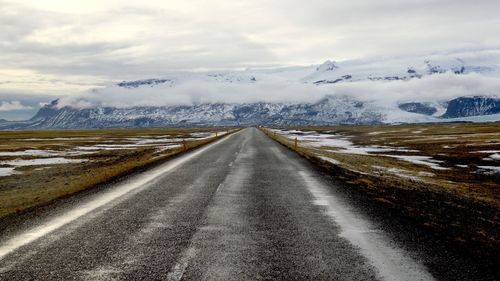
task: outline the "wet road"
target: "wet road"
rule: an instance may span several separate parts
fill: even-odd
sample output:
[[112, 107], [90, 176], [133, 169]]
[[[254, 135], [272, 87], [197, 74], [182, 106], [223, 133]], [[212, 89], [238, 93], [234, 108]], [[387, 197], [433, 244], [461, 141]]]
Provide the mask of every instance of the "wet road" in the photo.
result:
[[384, 231], [373, 223], [354, 206], [337, 195], [335, 189], [307, 162], [278, 144], [256, 129], [249, 128], [147, 171], [130, 177], [99, 191], [58, 206], [35, 216], [0, 235], [0, 280], [7, 280], [210, 280], [248, 280], [269, 279], [292, 280], [433, 280], [432, 276], [421, 262], [417, 254], [399, 248]]

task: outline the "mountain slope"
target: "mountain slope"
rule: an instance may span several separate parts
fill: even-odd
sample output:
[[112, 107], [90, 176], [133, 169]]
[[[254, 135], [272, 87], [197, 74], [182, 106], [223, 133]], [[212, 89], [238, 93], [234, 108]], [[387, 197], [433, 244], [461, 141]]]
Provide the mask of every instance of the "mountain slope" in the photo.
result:
[[[414, 103], [404, 104], [409, 112], [394, 109], [397, 113], [378, 108], [369, 103], [365, 103], [346, 97], [333, 97], [329, 96], [315, 103], [277, 103], [209, 104], [202, 104], [186, 106], [131, 107], [127, 108], [105, 107], [96, 107], [79, 109], [67, 106], [58, 108], [58, 102], [55, 101], [41, 109], [35, 117], [28, 121], [0, 123], [0, 128], [7, 129], [49, 129], [104, 128], [163, 127], [210, 126], [282, 125], [323, 125], [346, 124], [368, 124], [413, 122], [444, 122], [461, 121], [456, 117], [480, 117], [487, 113], [494, 114], [500, 112], [500, 107], [497, 99], [486, 97], [465, 97], [449, 101], [446, 118], [430, 116], [428, 107], [422, 108]], [[469, 121], [494, 121], [500, 119], [500, 113], [488, 119], [481, 118], [469, 119]]]
[[23, 128], [99, 128], [122, 127], [150, 127], [173, 126], [223, 126], [256, 125], [264, 124], [272, 125], [301, 124], [305, 125], [318, 124], [334, 124], [343, 123], [352, 124], [381, 123], [383, 118], [381, 114], [372, 111], [361, 103], [345, 98], [328, 97], [314, 104], [253, 103], [237, 104], [203, 104], [188, 106], [136, 107], [128, 108], [99, 107], [80, 109], [69, 107], [57, 108], [57, 101], [45, 107], [32, 119], [33, 123]]
[[500, 113], [500, 99], [496, 98], [483, 97], [477, 96], [472, 97], [462, 97], [454, 99], [449, 102], [447, 110], [443, 117], [447, 118], [466, 117], [475, 116], [496, 114]]

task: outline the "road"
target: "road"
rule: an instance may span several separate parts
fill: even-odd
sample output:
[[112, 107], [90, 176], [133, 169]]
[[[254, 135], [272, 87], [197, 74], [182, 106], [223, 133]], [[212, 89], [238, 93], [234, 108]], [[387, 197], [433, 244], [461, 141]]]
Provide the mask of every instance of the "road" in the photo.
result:
[[249, 280], [268, 279], [291, 280], [434, 280], [419, 255], [401, 247], [380, 227], [355, 206], [338, 194], [337, 189], [306, 161], [267, 137], [255, 128], [248, 128], [151, 169], [119, 181], [104, 189], [65, 202], [41, 212], [0, 233], [0, 280], [138, 280]]

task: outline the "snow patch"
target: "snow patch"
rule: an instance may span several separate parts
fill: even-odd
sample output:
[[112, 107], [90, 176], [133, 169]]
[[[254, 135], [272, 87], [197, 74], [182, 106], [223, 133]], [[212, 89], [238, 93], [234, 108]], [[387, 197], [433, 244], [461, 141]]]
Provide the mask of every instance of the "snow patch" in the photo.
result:
[[19, 173], [15, 171], [15, 167], [0, 167], [0, 177], [7, 176], [15, 174]]
[[480, 170], [478, 171], [486, 174], [495, 174], [500, 173], [500, 167], [498, 166], [478, 166], [478, 167]]
[[31, 150], [17, 151], [6, 151], [0, 152], [0, 156], [58, 156], [62, 153], [61, 152], [48, 150], [37, 150], [29, 149]]
[[364, 155], [368, 155], [371, 153], [394, 152], [417, 152], [413, 150], [399, 148], [384, 146], [357, 146], [352, 143], [347, 137], [333, 134], [323, 134], [315, 132], [308, 132], [292, 130], [288, 131], [277, 130], [273, 130], [290, 138], [294, 138], [296, 137], [298, 141], [302, 142], [309, 146], [314, 147], [333, 147], [339, 149], [334, 152], [353, 154]]
[[320, 159], [327, 162], [331, 163], [335, 165], [340, 165], [341, 163], [341, 162], [335, 159], [329, 158], [330, 157], [320, 156], [316, 156]]
[[87, 159], [70, 159], [59, 157], [55, 157], [57, 158], [43, 158], [24, 160], [26, 159], [20, 159], [4, 161], [0, 161], [1, 166], [2, 165], [19, 166], [28, 166], [45, 165], [66, 164], [76, 163], [80, 163], [88, 161]]
[[424, 181], [419, 176], [427, 176], [432, 176], [435, 174], [429, 173], [418, 173], [419, 177], [415, 175], [411, 172], [407, 170], [392, 167], [390, 168], [381, 166], [373, 165], [372, 167], [380, 171], [384, 171], [389, 173], [398, 177], [405, 178], [417, 181]]
[[494, 153], [496, 154], [492, 154], [488, 157], [483, 159], [488, 160], [500, 160], [500, 154], [498, 153]]
[[449, 170], [449, 168], [443, 167], [438, 164], [444, 162], [442, 161], [433, 159], [433, 158], [429, 156], [411, 155], [384, 155], [384, 156], [396, 158], [405, 161], [420, 165], [425, 165], [437, 170]]

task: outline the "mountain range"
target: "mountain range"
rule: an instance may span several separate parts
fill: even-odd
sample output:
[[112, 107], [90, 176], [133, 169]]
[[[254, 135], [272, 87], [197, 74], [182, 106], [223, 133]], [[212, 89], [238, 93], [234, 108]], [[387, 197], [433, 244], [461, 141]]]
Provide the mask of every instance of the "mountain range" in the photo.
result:
[[466, 53], [460, 54], [420, 57], [349, 61], [341, 62], [327, 61], [320, 65], [211, 72], [184, 72], [170, 73], [162, 77], [119, 82], [81, 95], [70, 95], [48, 103], [30, 120], [13, 122], [0, 120], [0, 128], [5, 129], [97, 128], [128, 127], [277, 125], [314, 125], [470, 121], [500, 121], [500, 102], [497, 81], [500, 77], [500, 53], [480, 54]]

